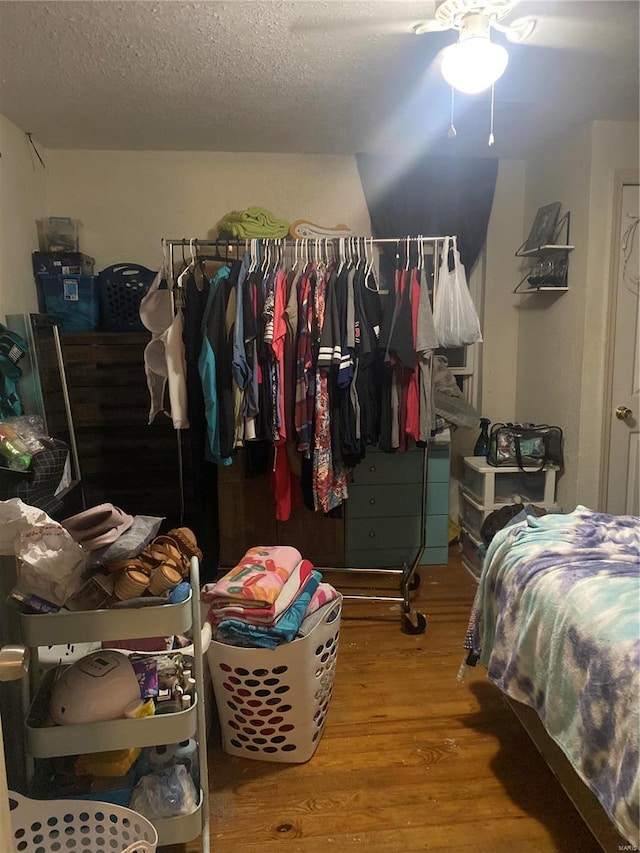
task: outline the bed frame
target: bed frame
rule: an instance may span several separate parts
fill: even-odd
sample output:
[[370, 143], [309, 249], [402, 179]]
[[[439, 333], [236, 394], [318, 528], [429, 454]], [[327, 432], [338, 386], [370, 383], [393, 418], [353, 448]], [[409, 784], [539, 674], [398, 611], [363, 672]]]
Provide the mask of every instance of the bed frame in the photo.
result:
[[562, 786], [600, 846], [605, 853], [619, 853], [636, 850], [617, 830], [593, 793], [582, 781], [563, 752], [546, 731], [536, 712], [530, 707], [502, 694], [549, 767]]

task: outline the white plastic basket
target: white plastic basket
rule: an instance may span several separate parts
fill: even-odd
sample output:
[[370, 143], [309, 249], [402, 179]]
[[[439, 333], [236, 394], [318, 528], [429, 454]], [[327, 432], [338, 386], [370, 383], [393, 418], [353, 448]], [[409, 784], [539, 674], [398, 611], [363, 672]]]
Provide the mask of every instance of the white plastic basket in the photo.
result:
[[85, 800], [33, 800], [9, 791], [14, 848], [17, 853], [155, 853], [158, 841], [156, 829], [150, 821], [133, 810], [109, 803]]
[[323, 613], [317, 624], [307, 636], [279, 646], [275, 649], [243, 648], [212, 641], [207, 652], [207, 660], [211, 675], [221, 728], [223, 748], [229, 754], [273, 762], [303, 763], [312, 757], [320, 741], [332, 693], [336, 667], [342, 598], [341, 594]]

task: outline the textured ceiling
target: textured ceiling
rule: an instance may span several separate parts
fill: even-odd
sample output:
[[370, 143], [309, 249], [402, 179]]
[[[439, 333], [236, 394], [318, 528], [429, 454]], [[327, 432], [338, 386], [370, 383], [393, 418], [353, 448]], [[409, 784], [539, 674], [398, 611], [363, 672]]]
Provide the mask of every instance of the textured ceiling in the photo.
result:
[[447, 139], [452, 96], [433, 62], [439, 51], [457, 37], [453, 32], [413, 36], [409, 24], [433, 15], [435, 2], [284, 2], [272, 0], [225, 2], [175, 2], [167, 0], [17, 2], [0, 0], [0, 111], [45, 146], [67, 148], [194, 150], [343, 153], [408, 146], [498, 156], [521, 156], [532, 144], [590, 120], [638, 120], [638, 0], [522, 2], [511, 17], [530, 12], [544, 14], [531, 45], [508, 45], [511, 63], [496, 87], [495, 147], [488, 150], [489, 96], [455, 98], [456, 139]]

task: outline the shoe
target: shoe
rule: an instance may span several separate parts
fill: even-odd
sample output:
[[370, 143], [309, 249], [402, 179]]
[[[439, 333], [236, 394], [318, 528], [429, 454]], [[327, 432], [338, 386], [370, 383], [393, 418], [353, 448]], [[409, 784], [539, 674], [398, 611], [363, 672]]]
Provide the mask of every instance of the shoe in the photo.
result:
[[123, 533], [133, 525], [134, 518], [109, 502], [91, 508], [61, 521], [61, 525], [66, 529], [75, 541], [88, 551], [96, 550], [112, 543]]
[[179, 584], [182, 580], [182, 576], [176, 568], [165, 564], [161, 564], [151, 568], [148, 563], [138, 558], [133, 559], [116, 564], [110, 564], [107, 569], [117, 572], [114, 587], [114, 593], [117, 598], [122, 601], [140, 597], [146, 593], [154, 597], [161, 597]]

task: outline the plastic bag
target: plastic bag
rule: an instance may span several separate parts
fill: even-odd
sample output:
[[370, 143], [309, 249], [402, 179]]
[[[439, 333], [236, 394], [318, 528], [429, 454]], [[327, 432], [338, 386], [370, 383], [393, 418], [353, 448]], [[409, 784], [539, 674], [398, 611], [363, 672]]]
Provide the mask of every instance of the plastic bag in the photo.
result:
[[[483, 341], [479, 318], [469, 291], [464, 267], [461, 262], [457, 246], [457, 237], [446, 238], [440, 266], [435, 294], [433, 315], [435, 329], [439, 344], [443, 347], [457, 347]], [[449, 271], [449, 248], [453, 249], [454, 269]]]
[[198, 806], [198, 797], [194, 783], [184, 764], [175, 765], [142, 777], [133, 791], [129, 807], [149, 819], [154, 820], [192, 813]]
[[433, 357], [433, 386], [434, 406], [436, 414], [455, 426], [466, 428], [474, 428], [478, 426], [480, 416], [478, 411], [466, 400], [456, 382], [453, 374], [448, 367], [448, 361], [446, 357], [437, 355]]
[[16, 588], [19, 592], [35, 595], [53, 604], [62, 606], [82, 583], [82, 574], [85, 564], [85, 553], [62, 526], [50, 518], [44, 511], [23, 503], [18, 497], [0, 503], [0, 554], [16, 556], [20, 562]]

